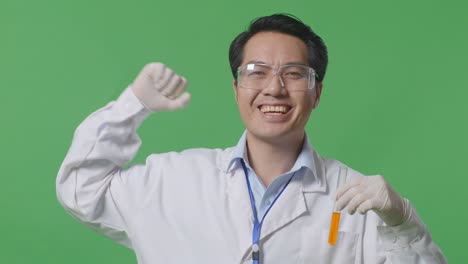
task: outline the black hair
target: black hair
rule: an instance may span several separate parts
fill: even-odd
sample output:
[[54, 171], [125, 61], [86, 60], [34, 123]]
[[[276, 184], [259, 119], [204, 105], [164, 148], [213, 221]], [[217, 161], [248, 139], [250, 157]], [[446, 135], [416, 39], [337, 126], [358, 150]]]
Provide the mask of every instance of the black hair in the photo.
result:
[[304, 41], [307, 47], [308, 53], [308, 63], [316, 72], [318, 76], [317, 80], [321, 82], [324, 78], [328, 61], [327, 47], [323, 41], [312, 29], [297, 18], [289, 14], [273, 14], [273, 15], [261, 17], [252, 20], [247, 30], [239, 34], [232, 42], [229, 49], [229, 60], [232, 73], [235, 79], [237, 76], [237, 69], [243, 61], [243, 50], [246, 43], [251, 37], [260, 32], [267, 32], [269, 31], [282, 33], [294, 36]]

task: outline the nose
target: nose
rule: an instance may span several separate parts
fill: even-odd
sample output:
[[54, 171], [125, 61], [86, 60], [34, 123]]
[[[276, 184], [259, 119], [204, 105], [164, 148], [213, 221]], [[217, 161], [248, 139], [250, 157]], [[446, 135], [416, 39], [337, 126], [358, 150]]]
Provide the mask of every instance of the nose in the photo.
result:
[[283, 80], [279, 74], [274, 74], [269, 84], [262, 91], [264, 95], [279, 96], [285, 95], [288, 93], [287, 92], [284, 81]]

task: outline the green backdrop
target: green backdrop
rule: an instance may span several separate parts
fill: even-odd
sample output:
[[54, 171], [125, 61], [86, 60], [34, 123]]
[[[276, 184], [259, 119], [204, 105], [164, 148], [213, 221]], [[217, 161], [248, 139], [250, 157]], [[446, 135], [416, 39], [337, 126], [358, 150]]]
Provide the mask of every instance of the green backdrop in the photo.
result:
[[468, 5], [460, 1], [260, 1], [127, 1], [1, 0], [0, 4], [1, 156], [2, 163], [0, 263], [136, 263], [133, 253], [81, 225], [67, 214], [57, 203], [55, 191], [55, 177], [72, 139], [74, 129], [88, 115], [119, 95], [147, 62], [161, 61], [188, 78], [193, 99], [190, 106], [182, 111], [156, 114], [150, 117], [139, 130], [144, 143], [134, 162], [142, 162], [149, 153], [198, 147], [227, 147], [235, 144], [244, 128], [237, 111], [231, 86], [232, 80], [228, 64], [227, 52], [230, 42], [253, 18], [278, 12], [292, 13], [310, 25], [323, 37], [329, 48], [330, 62], [320, 106], [313, 114], [307, 128], [313, 144], [321, 155], [335, 158], [366, 174], [383, 174], [400, 194], [410, 199], [427, 225], [433, 237], [451, 263], [462, 263], [468, 259], [463, 240], [468, 234], [464, 226], [468, 221], [468, 214], [463, 207], [468, 200], [466, 163], [468, 142], [467, 138], [468, 38]]

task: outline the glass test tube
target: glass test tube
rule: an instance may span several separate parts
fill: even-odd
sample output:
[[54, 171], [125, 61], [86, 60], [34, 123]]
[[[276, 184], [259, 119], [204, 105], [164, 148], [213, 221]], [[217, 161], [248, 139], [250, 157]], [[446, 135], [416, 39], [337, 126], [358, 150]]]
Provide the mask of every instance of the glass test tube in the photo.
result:
[[[340, 223], [341, 212], [337, 210], [336, 209], [336, 200], [334, 203], [332, 215], [331, 219], [329, 235], [328, 242], [331, 245], [335, 245], [337, 241], [338, 237], [339, 221]], [[339, 170], [339, 174], [338, 176], [336, 190], [345, 183], [346, 183], [347, 169], [346, 167], [340, 167]]]

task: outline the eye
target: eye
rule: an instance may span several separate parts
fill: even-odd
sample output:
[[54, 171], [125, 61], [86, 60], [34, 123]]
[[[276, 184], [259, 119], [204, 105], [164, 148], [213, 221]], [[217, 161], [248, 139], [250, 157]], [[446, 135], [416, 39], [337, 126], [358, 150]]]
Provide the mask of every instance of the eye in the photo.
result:
[[291, 69], [292, 70], [288, 70], [283, 73], [283, 76], [287, 78], [294, 79], [301, 79], [305, 77], [305, 75], [303, 71], [302, 71]]
[[282, 70], [282, 76], [283, 78], [292, 79], [307, 79], [308, 77], [308, 68], [297, 65], [286, 65]]
[[264, 71], [258, 70], [254, 70], [256, 71], [250, 71], [248, 72], [248, 76], [255, 77], [261, 77], [266, 75], [266, 72]]

